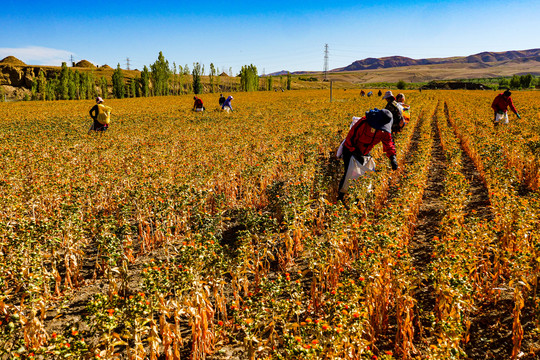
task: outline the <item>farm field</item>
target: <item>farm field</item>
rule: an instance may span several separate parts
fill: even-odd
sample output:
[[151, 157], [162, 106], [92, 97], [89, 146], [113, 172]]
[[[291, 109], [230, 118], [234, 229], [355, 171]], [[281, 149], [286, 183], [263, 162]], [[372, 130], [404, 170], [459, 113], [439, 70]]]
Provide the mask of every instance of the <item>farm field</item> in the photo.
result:
[[399, 169], [393, 173], [380, 144], [372, 151], [378, 171], [355, 181], [348, 194], [346, 208], [335, 200], [344, 164], [333, 154], [347, 133], [352, 116], [362, 116], [366, 110], [386, 105], [379, 97], [361, 98], [357, 90], [336, 90], [330, 103], [328, 90], [234, 93], [233, 114], [218, 112], [216, 94], [202, 94], [207, 112], [192, 113], [192, 95], [104, 101], [114, 109], [109, 132], [88, 135], [90, 101], [0, 103], [0, 191], [0, 359], [537, 359], [540, 355], [540, 296], [537, 289], [540, 266], [540, 102], [537, 92], [514, 92], [512, 98], [523, 119], [510, 115], [510, 125], [493, 128], [491, 103], [497, 91], [404, 91], [412, 110], [412, 121], [395, 139]]

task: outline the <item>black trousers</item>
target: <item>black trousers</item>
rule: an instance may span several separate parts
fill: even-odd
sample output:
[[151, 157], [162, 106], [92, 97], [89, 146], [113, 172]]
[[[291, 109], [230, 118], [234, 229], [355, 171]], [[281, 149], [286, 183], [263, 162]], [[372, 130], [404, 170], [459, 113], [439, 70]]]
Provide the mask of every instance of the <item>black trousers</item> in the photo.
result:
[[108, 124], [102, 124], [96, 119], [94, 119], [93, 130], [96, 131], [106, 131], [108, 127]]

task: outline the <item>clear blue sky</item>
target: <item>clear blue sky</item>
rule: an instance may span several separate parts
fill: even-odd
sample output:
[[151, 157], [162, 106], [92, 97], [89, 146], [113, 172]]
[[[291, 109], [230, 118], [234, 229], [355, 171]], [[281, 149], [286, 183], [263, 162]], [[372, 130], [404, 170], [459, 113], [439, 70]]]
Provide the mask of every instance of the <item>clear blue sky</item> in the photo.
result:
[[372, 57], [399, 55], [414, 58], [464, 56], [486, 51], [524, 50], [539, 47], [540, 0], [498, 1], [442, 1], [409, 0], [389, 2], [377, 1], [312, 1], [280, 0], [260, 2], [244, 1], [133, 1], [125, 2], [103, 1], [63, 1], [3, 0], [0, 9], [0, 59], [11, 54], [31, 65], [60, 65], [62, 61], [69, 62], [71, 54], [76, 62], [85, 59], [97, 65], [107, 64], [115, 68], [118, 63], [124, 68], [129, 57], [132, 70], [153, 63], [161, 50], [168, 62], [192, 68], [193, 62], [200, 62], [208, 70], [210, 62], [221, 70], [238, 72], [243, 64], [257, 65], [260, 74], [278, 71], [322, 70], [324, 65], [324, 45], [329, 44], [329, 69], [346, 66], [356, 60]]

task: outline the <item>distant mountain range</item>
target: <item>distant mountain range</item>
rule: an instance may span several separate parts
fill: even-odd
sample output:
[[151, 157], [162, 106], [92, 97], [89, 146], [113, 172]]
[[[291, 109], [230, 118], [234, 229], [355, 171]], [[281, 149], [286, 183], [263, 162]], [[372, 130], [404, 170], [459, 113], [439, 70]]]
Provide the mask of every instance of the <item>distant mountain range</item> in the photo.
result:
[[[476, 68], [484, 66], [489, 67], [499, 63], [509, 62], [516, 63], [540, 62], [540, 48], [517, 51], [493, 52], [483, 52], [469, 56], [461, 57], [415, 59], [401, 56], [396, 56], [377, 58], [367, 58], [362, 60], [358, 60], [345, 67], [329, 70], [334, 73], [339, 72], [359, 71], [366, 70], [385, 69], [403, 67], [432, 65], [451, 64], [468, 64], [468, 66], [474, 63]], [[283, 70], [269, 75], [277, 76], [287, 74], [287, 71]], [[307, 73], [304, 71], [298, 71], [291, 74], [302, 74]]]
[[333, 72], [340, 71], [348, 71], [365, 70], [397, 67], [423, 65], [474, 63], [490, 63], [516, 60], [520, 62], [535, 61], [540, 61], [540, 49], [531, 49], [529, 50], [498, 52], [484, 52], [464, 57], [433, 58], [421, 59], [415, 59], [399, 56], [395, 56], [379, 58], [367, 58], [363, 60], [359, 60], [354, 62], [348, 66], [332, 70]]

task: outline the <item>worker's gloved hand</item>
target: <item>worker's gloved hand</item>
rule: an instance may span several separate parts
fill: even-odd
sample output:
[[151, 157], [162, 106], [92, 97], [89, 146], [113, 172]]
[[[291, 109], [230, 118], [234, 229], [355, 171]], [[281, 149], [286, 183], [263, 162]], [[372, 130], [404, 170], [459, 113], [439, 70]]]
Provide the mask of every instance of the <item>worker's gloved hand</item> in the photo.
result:
[[394, 171], [398, 169], [398, 165], [396, 157], [396, 155], [394, 155], [390, 157], [390, 162], [391, 166]]
[[519, 113], [516, 113], [517, 118], [520, 119], [521, 119], [521, 117]]

